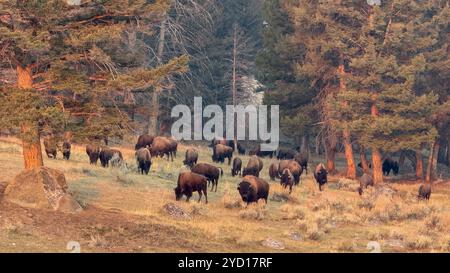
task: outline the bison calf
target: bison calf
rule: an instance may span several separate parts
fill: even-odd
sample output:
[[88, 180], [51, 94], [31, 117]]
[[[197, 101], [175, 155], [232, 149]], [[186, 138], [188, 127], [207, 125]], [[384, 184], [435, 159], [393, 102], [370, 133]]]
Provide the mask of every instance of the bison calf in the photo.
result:
[[264, 199], [267, 205], [267, 201], [269, 194], [269, 187], [270, 189], [269, 183], [260, 178], [254, 176], [248, 175], [250, 176], [245, 176], [238, 186], [237, 189], [243, 201], [247, 203], [247, 205], [252, 202], [258, 202], [259, 199]]
[[205, 196], [205, 203], [208, 203], [207, 194], [207, 179], [205, 176], [201, 175], [191, 172], [184, 172], [179, 174], [178, 180], [177, 182], [177, 186], [174, 190], [177, 201], [181, 199], [184, 194], [187, 198], [186, 199], [187, 203], [191, 197], [193, 192], [196, 191], [198, 192], [199, 196], [198, 202], [200, 202], [202, 197], [202, 192]]

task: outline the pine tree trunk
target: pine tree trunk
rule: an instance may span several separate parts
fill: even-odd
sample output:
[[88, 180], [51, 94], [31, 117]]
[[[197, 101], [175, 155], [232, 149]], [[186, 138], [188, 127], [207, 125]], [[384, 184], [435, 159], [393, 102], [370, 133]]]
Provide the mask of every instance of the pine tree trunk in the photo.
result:
[[320, 148], [321, 142], [319, 136], [316, 136], [315, 141], [315, 153], [316, 155], [320, 155], [320, 150], [321, 146]]
[[361, 145], [360, 146], [360, 159], [362, 168], [365, 174], [366, 173], [370, 173], [370, 168], [367, 160], [365, 148]]
[[[372, 147], [372, 162], [374, 181], [375, 184], [379, 184], [383, 183], [382, 161], [382, 157], [378, 147]], [[371, 116], [376, 119], [379, 115], [378, 109], [375, 103], [374, 101], [374, 103], [371, 107]]]
[[423, 178], [423, 159], [421, 151], [416, 151], [416, 170], [416, 178], [422, 180]]
[[327, 162], [327, 170], [330, 174], [334, 174], [336, 172], [335, 165], [336, 144], [336, 137], [334, 136], [330, 136], [325, 138], [324, 137], [324, 142], [326, 158]]
[[[356, 177], [356, 167], [355, 162], [352, 145], [351, 142], [351, 137], [350, 132], [348, 128], [343, 129], [343, 136], [345, 152], [345, 156], [347, 161], [347, 170], [346, 177], [351, 179], [355, 179]], [[345, 78], [345, 73], [346, 75], [344, 64], [341, 64], [338, 69], [340, 77], [340, 92], [342, 93], [347, 91], [346, 87]]]
[[383, 183], [382, 163], [382, 157], [380, 152], [378, 148], [373, 148], [372, 151], [372, 162], [373, 174], [374, 182], [375, 184], [379, 184]]
[[308, 136], [302, 136], [301, 139], [300, 152], [304, 155], [308, 155], [309, 153], [309, 140]]
[[[21, 126], [22, 144], [23, 155], [24, 161], [24, 169], [30, 169], [37, 168], [43, 166], [43, 162], [40, 139], [38, 129], [35, 124], [32, 124], [24, 122]], [[33, 86], [32, 68], [28, 66], [24, 68], [18, 65], [16, 69], [18, 80], [18, 88], [23, 89], [31, 89]]]
[[433, 142], [433, 143], [430, 148], [430, 152], [429, 156], [428, 161], [426, 176], [426, 182], [432, 182], [436, 177], [435, 178], [436, 174], [437, 157], [437, 153], [439, 149], [439, 142], [437, 141]]

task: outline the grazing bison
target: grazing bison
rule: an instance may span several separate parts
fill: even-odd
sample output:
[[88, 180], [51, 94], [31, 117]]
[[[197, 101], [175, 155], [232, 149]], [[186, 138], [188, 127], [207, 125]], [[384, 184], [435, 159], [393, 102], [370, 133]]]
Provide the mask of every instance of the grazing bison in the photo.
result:
[[260, 178], [250, 175], [243, 177], [243, 179], [238, 186], [237, 189], [243, 201], [247, 203], [247, 205], [252, 202], [258, 202], [259, 199], [264, 199], [267, 205], [267, 201], [269, 194], [269, 187], [270, 189], [269, 183]]
[[219, 176], [223, 176], [223, 171], [222, 169], [206, 163], [199, 163], [194, 166], [191, 171], [194, 173], [196, 173], [204, 176], [208, 178], [208, 182], [212, 184], [211, 190], [212, 192], [215, 186], [215, 190], [217, 193], [217, 188], [218, 184]]
[[306, 175], [307, 173], [308, 158], [307, 155], [306, 155], [302, 153], [296, 153], [294, 157], [294, 160], [301, 166], [304, 171], [305, 169]]
[[314, 172], [314, 177], [316, 181], [319, 185], [319, 190], [322, 191], [322, 186], [327, 183], [327, 171], [324, 166], [323, 163], [321, 163], [317, 165]]
[[289, 195], [292, 191], [292, 188], [294, 184], [294, 177], [288, 168], [285, 168], [281, 176], [280, 183], [284, 188], [287, 188], [289, 185]]
[[99, 157], [102, 167], [108, 167], [109, 165], [109, 161], [113, 158], [114, 154], [116, 154], [120, 157], [119, 158], [123, 160], [123, 158], [122, 154], [119, 150], [113, 149], [107, 147], [103, 147], [100, 152]]
[[186, 195], [186, 202], [189, 202], [189, 200], [192, 196], [192, 193], [196, 191], [198, 192], [199, 196], [198, 202], [200, 202], [202, 197], [202, 192], [205, 196], [205, 203], [208, 203], [207, 194], [207, 179], [205, 176], [191, 172], [184, 172], [179, 174], [176, 188], [174, 188], [175, 195], [177, 202], [181, 199], [183, 195]]
[[278, 171], [278, 163], [272, 163], [269, 167], [269, 174], [270, 178], [272, 181], [276, 179], [274, 178], [279, 178]]
[[177, 153], [178, 142], [174, 139], [170, 138], [167, 138], [169, 142], [169, 151], [171, 155], [172, 159], [173, 162], [173, 157], [177, 158], [176, 157]]
[[148, 175], [152, 163], [151, 160], [151, 155], [149, 150], [147, 149], [149, 148], [139, 148], [141, 149], [137, 150], [135, 154], [137, 162], [138, 170], [142, 174], [146, 173], [144, 174]]
[[231, 174], [233, 177], [239, 174], [242, 175], [241, 168], [242, 170], [242, 160], [238, 157], [237, 157], [233, 159], [232, 169], [231, 170]]
[[367, 188], [369, 186], [374, 186], [374, 182], [372, 177], [371, 176], [367, 174], [363, 174], [360, 178], [359, 180], [360, 184], [360, 188], [359, 186], [358, 191], [359, 195], [361, 195], [363, 194], [363, 190]]
[[397, 175], [399, 171], [399, 167], [398, 162], [395, 161], [390, 158], [387, 158], [383, 161], [382, 166], [383, 175], [388, 176], [389, 176], [391, 170], [392, 170], [394, 175]]
[[151, 146], [150, 147], [150, 152], [152, 157], [159, 157], [163, 158], [165, 154], [166, 156], [167, 154], [167, 160], [170, 160], [171, 155], [172, 157], [172, 162], [173, 160], [173, 151], [172, 153], [173, 146], [173, 142], [171, 142], [168, 138], [164, 137], [155, 137]]
[[237, 146], [238, 154], [241, 155], [245, 155], [246, 151], [245, 147], [243, 147], [238, 141]]
[[216, 144], [213, 149], [213, 153], [212, 158], [213, 162], [217, 162], [224, 163], [226, 157], [227, 159], [228, 157], [228, 165], [232, 164], [231, 163], [231, 159], [233, 156], [233, 151], [231, 147], [221, 144]]
[[71, 150], [71, 145], [67, 140], [63, 142], [62, 149], [63, 158], [67, 160], [71, 159], [70, 158]]
[[296, 155], [296, 151], [293, 150], [288, 148], [280, 148], [278, 151], [277, 155], [277, 159], [281, 160], [290, 159], [294, 159], [295, 155]]
[[190, 167], [191, 169], [196, 163], [197, 165], [198, 157], [198, 152], [196, 149], [192, 148], [189, 148], [186, 150], [185, 159], [183, 162], [183, 164]]
[[256, 156], [252, 156], [246, 166], [243, 170], [242, 172], [242, 176], [252, 175], [258, 177], [259, 177], [259, 174], [263, 167], [263, 163], [261, 159], [260, 158]]
[[100, 146], [96, 145], [95, 145], [90, 144], [86, 145], [86, 152], [89, 157], [90, 161], [90, 164], [92, 164], [96, 165], [99, 158], [100, 152]]
[[57, 151], [57, 145], [56, 140], [50, 137], [46, 137], [43, 142], [44, 144], [45, 151], [47, 155], [48, 158], [51, 158], [56, 159]]
[[427, 184], [423, 184], [419, 187], [418, 194], [418, 200], [429, 200], [431, 195], [432, 188], [430, 183], [425, 183]]
[[298, 164], [295, 160], [281, 160], [278, 166], [278, 174], [280, 177], [285, 169], [289, 169], [289, 170], [294, 178], [294, 181], [295, 185], [298, 185], [300, 181], [300, 177], [303, 171], [303, 169], [300, 165], [299, 162]]
[[155, 137], [151, 135], [145, 134], [140, 136], [139, 137], [135, 146], [135, 150], [139, 150], [141, 148], [146, 148], [147, 146], [151, 146]]

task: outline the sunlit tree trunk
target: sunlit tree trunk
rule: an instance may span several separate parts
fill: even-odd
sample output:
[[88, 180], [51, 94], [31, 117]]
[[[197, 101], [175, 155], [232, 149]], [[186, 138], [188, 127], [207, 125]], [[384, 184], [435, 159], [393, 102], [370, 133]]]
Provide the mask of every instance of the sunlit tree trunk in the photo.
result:
[[326, 156], [327, 166], [327, 171], [331, 174], [335, 173], [336, 172], [335, 165], [336, 143], [337, 141], [335, 136], [329, 136], [324, 138], [324, 143]]
[[[37, 126], [38, 125], [27, 122], [25, 122], [21, 125], [22, 145], [23, 154], [24, 162], [24, 169], [30, 169], [37, 168], [43, 166], [43, 161], [39, 134]], [[18, 64], [16, 70], [18, 79], [17, 81], [19, 89], [29, 89], [33, 88], [33, 83], [32, 70], [31, 66], [23, 67]]]
[[370, 169], [366, 156], [366, 152], [365, 148], [361, 145], [360, 146], [360, 156], [361, 166], [365, 174], [366, 173], [370, 173]]
[[423, 178], [423, 159], [421, 151], [416, 151], [416, 162], [415, 166], [416, 174], [416, 178], [422, 180]]
[[[372, 147], [372, 161], [373, 175], [374, 183], [377, 184], [383, 183], [382, 162], [382, 157], [380, 151], [378, 147]], [[374, 103], [371, 108], [371, 113], [372, 117], [376, 118], [379, 115], [377, 106]]]

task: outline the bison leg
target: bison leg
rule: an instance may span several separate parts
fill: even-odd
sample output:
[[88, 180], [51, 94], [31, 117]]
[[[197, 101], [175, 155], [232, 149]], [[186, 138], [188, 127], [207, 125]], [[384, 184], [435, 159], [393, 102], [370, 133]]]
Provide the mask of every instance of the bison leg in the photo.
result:
[[215, 182], [215, 192], [217, 192], [218, 183], [218, 179], [216, 179]]
[[199, 203], [200, 203], [202, 196], [202, 190], [198, 190], [199, 197], [198, 202]]
[[205, 188], [203, 188], [203, 192], [205, 197], [205, 203], [207, 204], [208, 203], [207, 194], [207, 189]]

